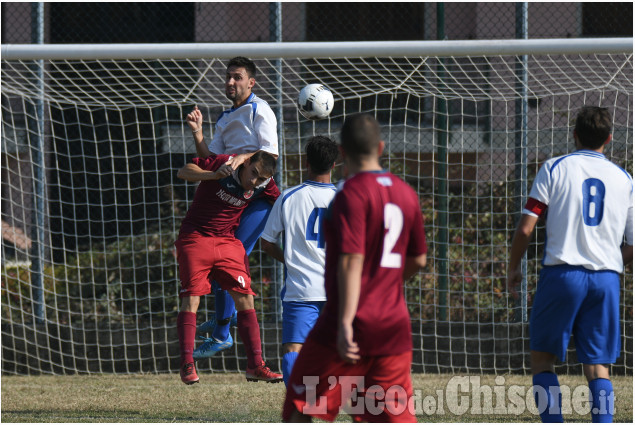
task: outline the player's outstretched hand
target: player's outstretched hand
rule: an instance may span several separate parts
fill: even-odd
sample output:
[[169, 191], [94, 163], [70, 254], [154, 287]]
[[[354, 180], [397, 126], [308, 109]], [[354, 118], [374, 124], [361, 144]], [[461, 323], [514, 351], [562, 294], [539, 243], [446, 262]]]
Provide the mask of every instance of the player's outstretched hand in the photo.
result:
[[343, 326], [343, 325], [339, 327], [337, 341], [337, 349], [340, 356], [345, 362], [350, 363], [356, 363], [361, 357], [359, 354], [359, 348], [357, 343], [353, 339], [353, 330], [352, 325]]
[[238, 167], [244, 163], [246, 159], [250, 157], [252, 155], [246, 154], [239, 154], [229, 158], [225, 165], [229, 166], [234, 170], [238, 169]]
[[201, 111], [197, 108], [199, 107], [195, 106], [191, 113], [188, 114], [186, 120], [189, 126], [192, 131], [195, 131], [201, 128], [202, 126], [203, 121], [203, 117]]
[[507, 289], [510, 294], [515, 300], [519, 300], [519, 295], [517, 289], [518, 285], [522, 279], [522, 274], [520, 268], [510, 269], [509, 268], [507, 276]]

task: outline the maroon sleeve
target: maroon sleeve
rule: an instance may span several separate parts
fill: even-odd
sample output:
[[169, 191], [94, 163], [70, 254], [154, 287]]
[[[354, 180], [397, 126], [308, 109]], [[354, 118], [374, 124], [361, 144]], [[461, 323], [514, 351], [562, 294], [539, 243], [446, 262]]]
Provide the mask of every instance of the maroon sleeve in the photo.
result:
[[419, 203], [419, 199], [416, 193], [409, 187], [407, 188], [411, 191], [412, 203], [412, 207], [414, 212], [412, 225], [406, 255], [410, 257], [415, 257], [427, 253], [427, 246], [424, 225], [424, 220]]
[[206, 158], [202, 158], [198, 157], [192, 159], [192, 163], [196, 165], [202, 169], [208, 171], [215, 171], [219, 168], [224, 164], [225, 164], [230, 157], [229, 155], [218, 155], [212, 154]]
[[348, 254], [365, 254], [366, 236], [367, 231], [366, 226], [366, 213], [367, 209], [358, 192], [353, 190], [346, 191], [342, 190], [335, 199], [333, 206], [333, 223], [335, 227], [341, 248], [341, 252]]
[[271, 179], [265, 188], [264, 192], [263, 192], [262, 196], [272, 204], [275, 203], [275, 202], [280, 195], [280, 192], [273, 178], [271, 178]]
[[425, 233], [424, 228], [424, 223], [422, 213], [418, 209], [414, 217], [414, 221], [410, 239], [407, 250], [407, 256], [415, 257], [427, 253], [427, 246]]

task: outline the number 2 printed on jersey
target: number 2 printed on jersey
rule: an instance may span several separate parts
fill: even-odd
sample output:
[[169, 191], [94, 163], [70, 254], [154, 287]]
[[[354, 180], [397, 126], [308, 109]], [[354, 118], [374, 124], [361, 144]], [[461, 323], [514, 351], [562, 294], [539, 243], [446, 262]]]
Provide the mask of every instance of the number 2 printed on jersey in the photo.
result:
[[398, 253], [392, 252], [401, 234], [403, 227], [403, 214], [400, 208], [396, 204], [388, 203], [384, 205], [384, 227], [387, 231], [384, 237], [383, 250], [380, 265], [381, 267], [390, 268], [400, 268], [402, 265], [402, 255]]

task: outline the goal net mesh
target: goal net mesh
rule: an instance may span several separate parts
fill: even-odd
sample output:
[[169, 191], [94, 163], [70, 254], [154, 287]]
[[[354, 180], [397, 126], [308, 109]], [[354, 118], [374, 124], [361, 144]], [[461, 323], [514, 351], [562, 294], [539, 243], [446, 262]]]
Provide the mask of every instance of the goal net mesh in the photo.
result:
[[[179, 285], [174, 243], [196, 186], [178, 179], [175, 172], [196, 155], [191, 134], [184, 118], [196, 104], [203, 112], [206, 141], [213, 134], [216, 118], [231, 105], [224, 96], [225, 58], [177, 60], [2, 60], [2, 261], [1, 280], [2, 372], [22, 374], [176, 372], [180, 364], [176, 324]], [[282, 190], [306, 179], [303, 148], [309, 137], [320, 133], [338, 140], [341, 123], [350, 113], [367, 112], [379, 119], [387, 146], [382, 165], [409, 183], [419, 193], [428, 243], [429, 265], [406, 283], [405, 292], [413, 323], [414, 372], [529, 373], [527, 323], [542, 255], [545, 223], [541, 223], [528, 250], [526, 306], [506, 295], [505, 280], [510, 244], [523, 201], [540, 164], [547, 158], [573, 151], [572, 127], [576, 112], [582, 105], [608, 106], [613, 116], [614, 138], [606, 150], [607, 157], [633, 174], [633, 70], [631, 53], [619, 54], [565, 54], [517, 56], [377, 57], [258, 59], [255, 93], [269, 102], [281, 121], [278, 184]], [[279, 371], [281, 356], [281, 316], [279, 294], [283, 270], [256, 245], [250, 261], [265, 358]], [[299, 115], [295, 103], [299, 88], [316, 81], [325, 84], [335, 93], [335, 109], [328, 119], [312, 122]], [[633, 273], [630, 266], [621, 280], [622, 354], [612, 372], [632, 374]], [[240, 339], [233, 328], [236, 345], [197, 365], [201, 371], [244, 371], [246, 359]], [[572, 344], [560, 371], [582, 373]], [[198, 323], [214, 314], [212, 294], [202, 299]], [[332, 178], [339, 181], [343, 172], [338, 164]]]

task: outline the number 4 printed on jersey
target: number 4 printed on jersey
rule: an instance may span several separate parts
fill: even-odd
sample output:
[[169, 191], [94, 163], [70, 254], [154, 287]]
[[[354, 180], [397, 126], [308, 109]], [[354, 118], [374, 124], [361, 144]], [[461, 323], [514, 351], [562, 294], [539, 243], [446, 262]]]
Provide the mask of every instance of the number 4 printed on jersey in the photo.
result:
[[322, 219], [328, 208], [321, 208], [315, 207], [311, 213], [308, 219], [305, 233], [307, 241], [317, 241], [317, 248], [325, 248], [325, 238], [324, 234], [322, 230]]

